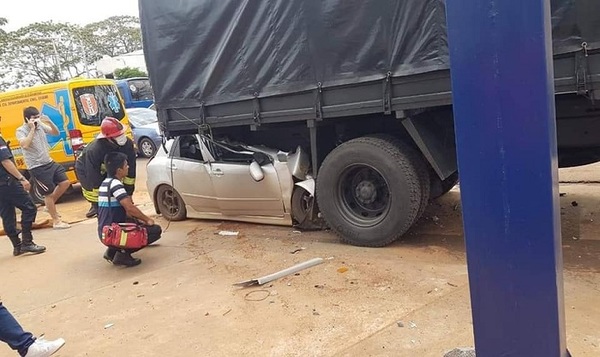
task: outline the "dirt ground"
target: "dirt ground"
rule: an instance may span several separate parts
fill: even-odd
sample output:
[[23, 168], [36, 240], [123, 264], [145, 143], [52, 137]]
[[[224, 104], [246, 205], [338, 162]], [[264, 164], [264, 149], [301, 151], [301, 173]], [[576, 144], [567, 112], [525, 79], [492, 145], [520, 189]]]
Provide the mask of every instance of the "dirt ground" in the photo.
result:
[[[76, 192], [58, 206], [66, 219], [77, 223], [67, 231], [35, 230], [36, 241], [49, 247], [44, 255], [12, 257], [9, 239], [0, 239], [0, 269], [2, 277], [1, 299], [26, 328], [50, 338], [63, 336], [68, 342], [57, 356], [239, 356], [440, 356], [452, 348], [473, 345], [468, 284], [458, 188], [431, 205], [415, 228], [401, 241], [380, 249], [359, 248], [343, 244], [330, 232], [297, 232], [293, 228], [266, 226], [228, 222], [190, 220], [170, 223], [157, 219], [166, 231], [159, 243], [138, 253], [143, 265], [130, 269], [111, 266], [102, 260], [103, 248], [95, 234], [95, 220], [84, 220], [87, 205]], [[600, 356], [600, 184], [595, 183], [598, 165], [575, 170], [561, 171], [561, 209], [564, 254], [565, 304], [568, 346], [573, 356]], [[315, 257], [325, 258], [322, 264], [262, 286], [246, 288], [234, 287], [233, 283], [268, 274]], [[150, 214], [153, 209], [144, 190], [144, 160], [139, 160], [140, 174], [135, 202]], [[238, 236], [219, 236], [221, 230], [240, 231]], [[13, 356], [7, 346], [0, 346], [0, 356]], [[46, 214], [40, 209], [40, 220]]]

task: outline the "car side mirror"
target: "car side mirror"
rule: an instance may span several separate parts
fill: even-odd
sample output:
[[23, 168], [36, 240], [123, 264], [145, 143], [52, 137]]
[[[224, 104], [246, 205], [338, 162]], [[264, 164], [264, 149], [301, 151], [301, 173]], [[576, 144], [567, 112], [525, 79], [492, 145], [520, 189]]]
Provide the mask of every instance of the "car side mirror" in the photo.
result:
[[262, 152], [254, 152], [253, 154], [253, 158], [256, 163], [261, 166], [271, 163], [271, 158], [266, 154]]
[[261, 167], [256, 161], [252, 161], [249, 168], [251, 177], [257, 182], [263, 181], [264, 177], [264, 173]]

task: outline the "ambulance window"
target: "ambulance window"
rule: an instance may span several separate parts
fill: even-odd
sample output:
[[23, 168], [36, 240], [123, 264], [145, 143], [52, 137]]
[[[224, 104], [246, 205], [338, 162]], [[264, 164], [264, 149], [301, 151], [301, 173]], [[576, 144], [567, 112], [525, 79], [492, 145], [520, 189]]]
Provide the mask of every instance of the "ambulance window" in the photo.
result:
[[147, 79], [133, 79], [128, 81], [131, 94], [134, 100], [138, 101], [141, 100], [154, 100], [153, 95], [149, 80]]
[[125, 113], [117, 92], [116, 86], [112, 85], [97, 85], [77, 88], [72, 90], [78, 116], [81, 124], [93, 126], [100, 126], [102, 120], [106, 117], [113, 117], [121, 121], [125, 117]]

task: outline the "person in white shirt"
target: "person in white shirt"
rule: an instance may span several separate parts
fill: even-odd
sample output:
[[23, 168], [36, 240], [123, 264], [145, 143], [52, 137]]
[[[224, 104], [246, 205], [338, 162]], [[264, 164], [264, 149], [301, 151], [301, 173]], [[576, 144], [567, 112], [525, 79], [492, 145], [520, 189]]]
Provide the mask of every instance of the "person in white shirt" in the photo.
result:
[[42, 117], [39, 111], [34, 107], [28, 107], [24, 109], [24, 124], [17, 129], [16, 136], [22, 149], [24, 160], [29, 172], [35, 179], [35, 183], [42, 194], [45, 195], [44, 201], [47, 209], [53, 220], [53, 227], [56, 229], [63, 229], [70, 228], [69, 224], [62, 221], [59, 214], [56, 209], [56, 202], [70, 186], [65, 169], [60, 165], [53, 161], [49, 154], [50, 150], [46, 135], [59, 135], [59, 128], [46, 116]]

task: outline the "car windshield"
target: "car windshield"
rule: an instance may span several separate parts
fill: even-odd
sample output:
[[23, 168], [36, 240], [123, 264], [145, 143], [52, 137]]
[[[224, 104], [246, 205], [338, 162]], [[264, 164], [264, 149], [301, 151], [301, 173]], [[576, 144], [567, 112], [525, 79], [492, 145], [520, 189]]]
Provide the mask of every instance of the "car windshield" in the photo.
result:
[[150, 109], [142, 108], [137, 108], [131, 109], [126, 110], [129, 117], [129, 121], [132, 125], [137, 127], [157, 122], [158, 121], [156, 112]]

